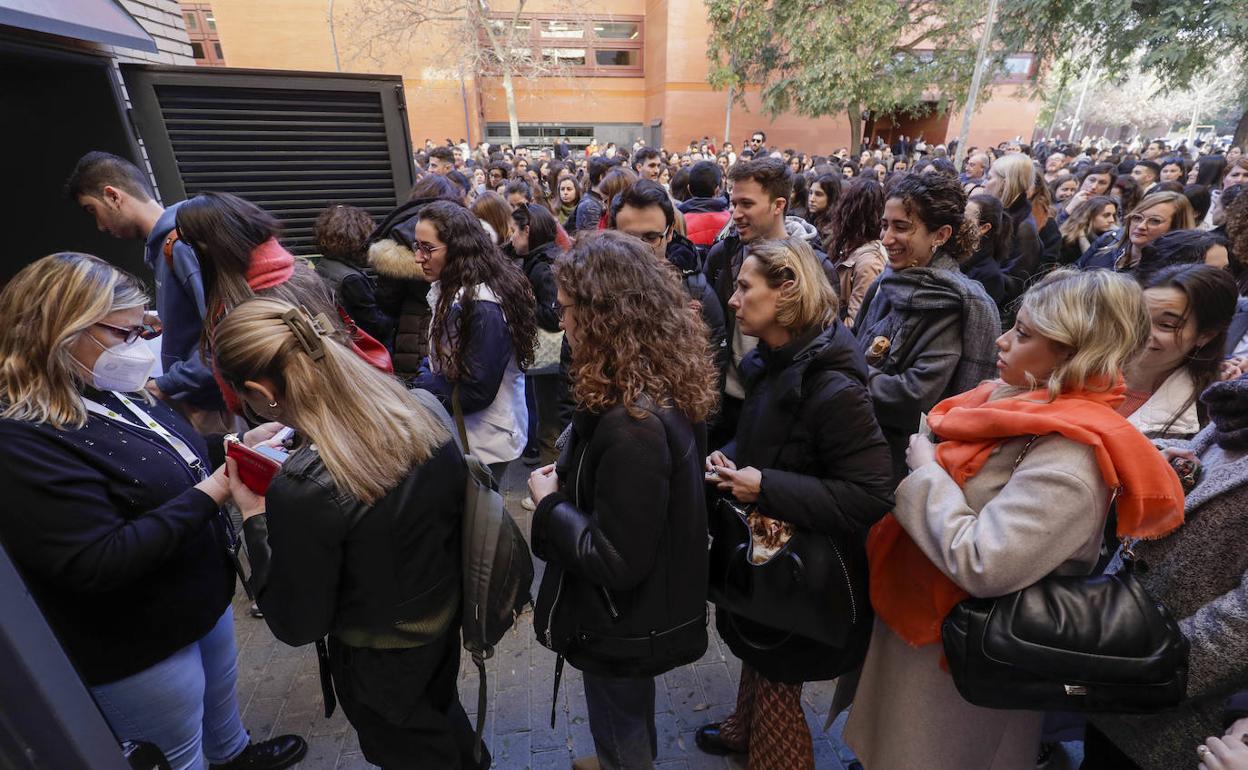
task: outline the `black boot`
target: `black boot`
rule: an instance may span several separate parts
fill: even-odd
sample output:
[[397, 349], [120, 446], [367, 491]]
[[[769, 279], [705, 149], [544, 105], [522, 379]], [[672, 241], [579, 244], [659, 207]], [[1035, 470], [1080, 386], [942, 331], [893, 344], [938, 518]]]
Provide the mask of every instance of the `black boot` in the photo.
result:
[[308, 746], [304, 739], [295, 735], [282, 735], [263, 742], [249, 744], [244, 751], [228, 763], [210, 765], [210, 770], [280, 770], [294, 765], [305, 756]]

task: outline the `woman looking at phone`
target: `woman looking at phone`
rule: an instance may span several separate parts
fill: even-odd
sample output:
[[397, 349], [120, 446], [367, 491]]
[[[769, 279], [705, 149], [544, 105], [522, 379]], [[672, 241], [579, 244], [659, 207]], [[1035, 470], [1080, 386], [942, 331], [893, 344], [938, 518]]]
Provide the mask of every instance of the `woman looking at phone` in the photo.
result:
[[244, 518], [244, 532], [253, 569], [252, 588], [273, 634], [290, 645], [306, 645], [328, 635], [328, 665], [337, 697], [358, 734], [365, 759], [384, 768], [473, 768], [474, 735], [457, 695], [461, 569], [460, 534], [467, 466], [446, 425], [449, 419], [431, 394], [412, 393], [356, 356], [328, 319], [275, 299], [251, 299], [236, 306], [216, 327], [214, 339], [215, 362], [222, 376], [252, 412], [295, 428], [298, 438], [292, 451], [262, 498], [242, 484], [234, 459], [228, 459], [230, 491]]

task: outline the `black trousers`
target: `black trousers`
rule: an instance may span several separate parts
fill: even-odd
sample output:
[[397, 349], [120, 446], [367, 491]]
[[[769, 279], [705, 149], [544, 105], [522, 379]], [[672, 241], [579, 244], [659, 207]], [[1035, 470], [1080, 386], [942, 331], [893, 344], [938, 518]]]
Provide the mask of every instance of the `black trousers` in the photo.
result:
[[1139, 766], [1134, 762], [1093, 725], [1089, 724], [1086, 728], [1084, 742], [1084, 759], [1079, 770], [1140, 770]]
[[[386, 770], [407, 770], [415, 768], [466, 770], [477, 767], [472, 758], [475, 733], [459, 700], [456, 684], [460, 658], [459, 635], [457, 631], [428, 646], [394, 651], [352, 647], [329, 638], [330, 669], [337, 697], [350, 723], [357, 731], [364, 758]], [[490, 753], [482, 747], [481, 769], [490, 767]]]

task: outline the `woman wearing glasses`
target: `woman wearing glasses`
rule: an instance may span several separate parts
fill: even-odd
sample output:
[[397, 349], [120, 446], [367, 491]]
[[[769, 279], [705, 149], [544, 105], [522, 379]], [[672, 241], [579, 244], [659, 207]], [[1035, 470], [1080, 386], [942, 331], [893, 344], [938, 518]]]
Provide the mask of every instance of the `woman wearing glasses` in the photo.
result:
[[[213, 768], [281, 768], [296, 763], [307, 750], [302, 739], [289, 735], [252, 745], [240, 719], [236, 694], [236, 653], [231, 605], [235, 575], [224, 545], [233, 537], [219, 507], [230, 497], [223, 467], [209, 474], [204, 440], [166, 404], [146, 398], [143, 390], [156, 358], [143, 339], [155, 330], [144, 321], [148, 299], [137, 279], [88, 254], [62, 253], [43, 258], [22, 270], [0, 294], [0, 312], [9, 322], [0, 327], [0, 484], [9, 503], [0, 510], [0, 538], [22, 571], [28, 585], [112, 729], [121, 740], [146, 740], [160, 747], [174, 770]], [[264, 428], [246, 435], [248, 444], [269, 436]]]
[[474, 215], [462, 206], [446, 201], [436, 201], [422, 208], [414, 230], [414, 250], [416, 261], [430, 285], [428, 301], [434, 312], [429, 331], [429, 355], [412, 384], [435, 394], [453, 411], [462, 410], [469, 448], [500, 480], [508, 463], [521, 455], [526, 444], [528, 424], [523, 371], [532, 363], [536, 339], [535, 296], [526, 276], [504, 256]]
[[1157, 192], [1144, 197], [1124, 220], [1124, 226], [1116, 240], [1104, 245], [1095, 244], [1079, 259], [1077, 266], [1081, 269], [1107, 268], [1119, 271], [1133, 271], [1140, 261], [1143, 248], [1162, 235], [1173, 230], [1190, 229], [1195, 226], [1194, 214], [1190, 203], [1182, 193], [1168, 192]]

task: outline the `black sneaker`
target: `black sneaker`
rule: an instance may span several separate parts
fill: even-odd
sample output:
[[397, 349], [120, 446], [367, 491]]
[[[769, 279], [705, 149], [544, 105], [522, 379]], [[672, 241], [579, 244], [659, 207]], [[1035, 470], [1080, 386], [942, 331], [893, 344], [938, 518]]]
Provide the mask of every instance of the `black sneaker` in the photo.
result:
[[301, 760], [307, 752], [308, 746], [304, 739], [295, 735], [282, 735], [263, 742], [249, 744], [241, 754], [226, 764], [211, 764], [209, 770], [278, 770], [292, 766]]

